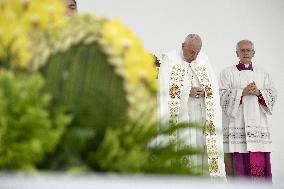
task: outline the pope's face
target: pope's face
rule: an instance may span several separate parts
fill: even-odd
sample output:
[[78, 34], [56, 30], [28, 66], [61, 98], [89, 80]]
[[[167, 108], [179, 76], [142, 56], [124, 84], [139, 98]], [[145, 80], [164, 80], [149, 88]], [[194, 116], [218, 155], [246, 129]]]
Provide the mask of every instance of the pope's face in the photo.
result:
[[199, 52], [200, 52], [202, 44], [201, 41], [197, 40], [191, 40], [190, 42], [186, 42], [182, 44], [183, 55], [186, 62], [190, 63], [196, 59]]
[[249, 43], [242, 43], [239, 45], [239, 49], [235, 52], [237, 53], [237, 57], [238, 57], [241, 63], [246, 64], [250, 64], [253, 57], [254, 57], [255, 51], [253, 49], [251, 44]]
[[72, 16], [77, 14], [77, 5], [75, 0], [62, 0], [62, 1], [66, 6], [66, 13], [68, 16]]

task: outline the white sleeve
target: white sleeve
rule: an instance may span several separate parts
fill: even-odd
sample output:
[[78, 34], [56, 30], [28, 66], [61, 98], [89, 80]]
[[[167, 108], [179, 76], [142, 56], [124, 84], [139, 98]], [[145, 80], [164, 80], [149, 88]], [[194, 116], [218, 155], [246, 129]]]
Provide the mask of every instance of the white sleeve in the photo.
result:
[[242, 95], [243, 89], [236, 89], [232, 88], [232, 82], [231, 80], [232, 78], [229, 70], [226, 69], [221, 72], [219, 80], [219, 84], [220, 104], [223, 111], [227, 116], [232, 117], [236, 117], [240, 104], [241, 97]]
[[277, 92], [272, 81], [271, 76], [270, 78], [269, 74], [265, 74], [264, 83], [264, 85], [262, 89], [260, 89], [260, 91], [264, 99], [267, 106], [261, 106], [265, 113], [272, 115], [273, 108], [277, 98]]

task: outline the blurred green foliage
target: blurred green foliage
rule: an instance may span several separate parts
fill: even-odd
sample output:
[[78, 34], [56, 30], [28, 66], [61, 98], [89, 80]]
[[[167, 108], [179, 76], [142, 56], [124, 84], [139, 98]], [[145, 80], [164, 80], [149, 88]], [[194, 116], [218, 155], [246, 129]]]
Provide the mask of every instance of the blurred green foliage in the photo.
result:
[[53, 108], [50, 103], [51, 99], [51, 96], [43, 92], [44, 80], [39, 74], [29, 75], [22, 73], [15, 74], [11, 71], [1, 70], [0, 75], [0, 158], [0, 169], [32, 170], [35, 168], [35, 164], [41, 162], [47, 153], [50, 153], [54, 150], [66, 128], [66, 125], [71, 121], [71, 117], [65, 113], [63, 108]]

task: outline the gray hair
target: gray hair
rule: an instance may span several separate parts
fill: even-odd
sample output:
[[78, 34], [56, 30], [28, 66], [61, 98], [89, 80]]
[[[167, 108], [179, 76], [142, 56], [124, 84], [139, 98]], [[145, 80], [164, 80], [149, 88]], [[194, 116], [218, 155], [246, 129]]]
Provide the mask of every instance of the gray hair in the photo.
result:
[[201, 42], [202, 42], [201, 37], [197, 34], [188, 34], [184, 41], [185, 42], [187, 42], [193, 39], [196, 39], [200, 41]]
[[236, 51], [238, 51], [241, 44], [246, 43], [250, 44], [252, 46], [252, 50], [254, 50], [254, 45], [252, 41], [248, 40], [242, 40], [238, 42], [236, 46]]

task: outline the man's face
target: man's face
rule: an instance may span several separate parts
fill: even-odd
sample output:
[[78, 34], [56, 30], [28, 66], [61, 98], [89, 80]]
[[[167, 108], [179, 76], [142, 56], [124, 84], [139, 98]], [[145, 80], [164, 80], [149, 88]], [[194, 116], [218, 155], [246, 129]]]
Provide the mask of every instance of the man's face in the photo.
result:
[[200, 52], [202, 44], [201, 41], [197, 40], [191, 40], [189, 43], [189, 41], [182, 44], [183, 55], [185, 60], [186, 60], [186, 62], [190, 63], [196, 59], [199, 52]]
[[249, 43], [242, 43], [239, 45], [239, 49], [235, 52], [237, 53], [237, 57], [238, 57], [241, 63], [246, 64], [250, 64], [252, 59], [254, 57], [255, 51], [252, 49], [252, 45]]
[[66, 6], [66, 13], [68, 16], [72, 16], [77, 14], [77, 5], [75, 0], [62, 0], [62, 1]]

